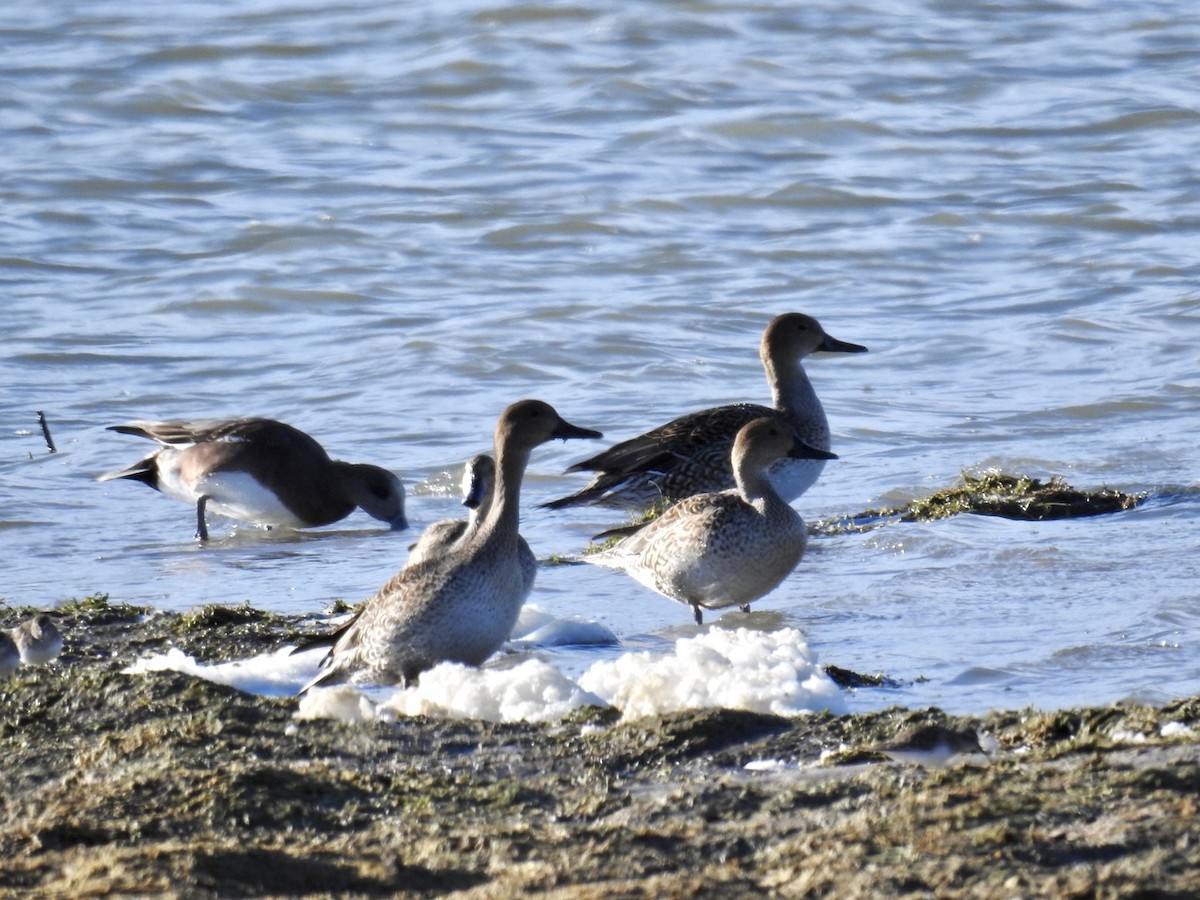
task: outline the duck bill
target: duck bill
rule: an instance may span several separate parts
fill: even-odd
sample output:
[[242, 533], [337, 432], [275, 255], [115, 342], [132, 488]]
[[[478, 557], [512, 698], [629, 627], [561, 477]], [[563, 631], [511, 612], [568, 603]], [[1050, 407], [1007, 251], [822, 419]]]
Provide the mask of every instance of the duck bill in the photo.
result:
[[825, 460], [838, 459], [838, 456], [832, 452], [823, 450], [813, 447], [802, 441], [797, 439], [795, 440], [792, 448], [787, 455], [789, 458], [802, 459], [818, 459]]
[[484, 487], [477, 478], [471, 485], [469, 491], [462, 501], [462, 505], [470, 509], [478, 509], [484, 500], [485, 492]]
[[823, 352], [835, 352], [854, 353], [867, 352], [868, 348], [862, 345], [839, 340], [829, 335], [825, 335], [824, 339], [821, 344], [816, 349]]
[[603, 434], [597, 430], [588, 429], [573, 425], [562, 419], [553, 433], [551, 437], [564, 440], [571, 439], [591, 439], [602, 438]]
[[402, 512], [387, 522], [390, 528], [392, 531], [399, 531], [406, 530], [409, 526], [405, 513]]

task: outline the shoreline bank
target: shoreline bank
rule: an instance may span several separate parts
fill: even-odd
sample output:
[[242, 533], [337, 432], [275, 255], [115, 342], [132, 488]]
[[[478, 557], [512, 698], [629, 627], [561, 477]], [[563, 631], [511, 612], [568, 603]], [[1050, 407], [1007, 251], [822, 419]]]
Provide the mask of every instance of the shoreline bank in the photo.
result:
[[[785, 896], [999, 896], [1200, 892], [1200, 697], [1156, 708], [1136, 705], [1043, 712], [996, 712], [980, 717], [950, 717], [935, 709], [789, 718], [728, 710], [701, 710], [622, 723], [614, 710], [589, 708], [551, 725], [420, 718], [362, 725], [294, 721], [296, 700], [258, 697], [171, 672], [136, 677], [120, 673], [136, 656], [173, 647], [210, 659], [264, 652], [312, 628], [310, 620], [217, 606], [182, 615], [111, 604], [102, 596], [63, 605], [68, 641], [63, 660], [50, 668], [24, 668], [0, 684], [0, 747], [9, 777], [0, 802], [0, 890], [7, 896], [167, 894], [177, 896], [436, 895], [505, 896], [536, 890], [572, 897], [761, 894]], [[919, 722], [975, 728], [992, 750], [930, 769], [890, 761], [873, 748]]]

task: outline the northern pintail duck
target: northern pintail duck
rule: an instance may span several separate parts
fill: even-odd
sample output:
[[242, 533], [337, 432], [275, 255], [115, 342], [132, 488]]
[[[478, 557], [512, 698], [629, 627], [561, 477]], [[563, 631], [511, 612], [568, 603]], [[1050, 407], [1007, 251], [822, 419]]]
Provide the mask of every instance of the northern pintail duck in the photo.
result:
[[138, 421], [109, 427], [113, 431], [149, 438], [162, 445], [156, 452], [127, 468], [101, 475], [100, 481], [123, 478], [139, 481], [167, 495], [196, 505], [197, 537], [207, 541], [206, 510], [247, 522], [302, 528], [331, 524], [348, 516], [356, 507], [396, 529], [406, 528], [403, 485], [395, 474], [378, 466], [332, 460], [317, 440], [287, 424], [265, 418], [237, 418], [187, 421]]
[[477, 527], [442, 554], [405, 567], [366, 602], [350, 624], [345, 627], [322, 663], [322, 670], [305, 688], [347, 682], [381, 684], [412, 684], [421, 672], [445, 660], [479, 666], [503, 644], [514, 627], [528, 590], [520, 552], [519, 505], [521, 482], [533, 448], [552, 439], [599, 438], [601, 433], [568, 424], [550, 405], [538, 400], [522, 400], [505, 409], [496, 426], [494, 438], [496, 477], [491, 505]]
[[[773, 408], [749, 403], [720, 406], [687, 414], [637, 437], [624, 441], [566, 470], [596, 472], [592, 482], [577, 493], [544, 504], [548, 508], [588, 505], [644, 509], [698, 493], [726, 490], [735, 485], [729, 457], [735, 436], [746, 423], [763, 416], [779, 416], [801, 441], [819, 450], [830, 450], [830, 431], [825, 412], [800, 361], [814, 352], [865, 353], [866, 347], [832, 338], [812, 316], [788, 312], [775, 317], [766, 328], [760, 344], [760, 356], [773, 396]], [[815, 483], [824, 466], [823, 458], [790, 459], [779, 460], [770, 473], [780, 495], [789, 503]]]
[[[411, 546], [405, 565], [413, 565], [446, 552], [452, 545], [474, 533], [486, 516], [492, 502], [496, 471], [494, 458], [486, 454], [480, 454], [471, 458], [465, 465], [461, 486], [463, 493], [463, 505], [471, 509], [467, 519], [447, 519], [432, 523], [422, 533], [418, 541]], [[531, 590], [536, 574], [536, 558], [525, 539], [518, 534], [518, 548], [527, 591]]]
[[815, 450], [797, 439], [777, 417], [760, 417], [739, 429], [731, 454], [736, 487], [725, 491], [696, 494], [679, 501], [661, 515], [627, 535], [609, 549], [583, 557], [588, 562], [624, 571], [641, 584], [673, 600], [691, 606], [697, 624], [702, 623], [702, 610], [738, 606], [749, 612], [749, 604], [777, 587], [801, 560], [808, 539], [802, 517], [781, 497], [768, 475], [768, 468], [780, 458], [820, 459], [837, 458], [829, 452]]
[[27, 665], [45, 665], [55, 661], [61, 652], [63, 644], [62, 634], [50, 616], [46, 614], [39, 614], [12, 629], [11, 637], [17, 648], [21, 663]]
[[425, 528], [416, 542], [410, 545], [406, 565], [414, 564], [441, 553], [469, 531], [474, 531], [485, 516], [490, 500], [490, 494], [495, 478], [495, 464], [493, 459], [484, 453], [470, 459], [465, 465], [460, 485], [463, 496], [462, 504], [470, 510], [467, 519], [446, 519], [434, 522]]
[[0, 678], [7, 677], [16, 671], [21, 661], [20, 652], [10, 632], [6, 630], [0, 630]]

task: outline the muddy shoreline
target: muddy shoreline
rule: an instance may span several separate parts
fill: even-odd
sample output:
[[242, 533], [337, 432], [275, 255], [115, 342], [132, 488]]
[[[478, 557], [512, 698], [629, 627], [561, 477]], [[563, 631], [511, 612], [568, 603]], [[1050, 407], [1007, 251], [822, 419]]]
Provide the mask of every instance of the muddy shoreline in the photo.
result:
[[[312, 620], [214, 606], [186, 614], [156, 613], [96, 597], [64, 604], [58, 611], [69, 636], [62, 660], [52, 668], [23, 668], [0, 685], [0, 748], [7, 772], [0, 807], [0, 891], [5, 896], [153, 895], [204, 897], [333, 895], [502, 896], [535, 891], [570, 897], [699, 895], [862, 896], [1195, 895], [1200, 892], [1200, 697], [1159, 707], [1123, 706], [1044, 713], [998, 712], [976, 719], [897, 709], [866, 715], [785, 718], [727, 710], [690, 712], [624, 724], [611, 709], [589, 709], [555, 725], [503, 724], [418, 718], [356, 726], [294, 720], [295, 700], [256, 697], [178, 674], [124, 675], [120, 670], [138, 656], [175, 647], [213, 661], [260, 652], [315, 629]], [[991, 752], [930, 769], [892, 762], [873, 749], [908, 723], [929, 721], [977, 728], [993, 745]], [[29, 610], [3, 610], [0, 625], [11, 625]]]

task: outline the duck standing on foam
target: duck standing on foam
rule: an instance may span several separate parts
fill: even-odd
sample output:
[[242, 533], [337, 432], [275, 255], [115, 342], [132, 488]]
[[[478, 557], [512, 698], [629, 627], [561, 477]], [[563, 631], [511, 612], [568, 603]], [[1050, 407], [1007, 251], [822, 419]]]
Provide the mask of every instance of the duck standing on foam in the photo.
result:
[[343, 628], [322, 664], [322, 670], [305, 688], [349, 682], [364, 684], [413, 684], [423, 671], [445, 660], [479, 666], [508, 639], [528, 592], [519, 531], [519, 502], [522, 478], [533, 448], [552, 439], [599, 438], [601, 433], [569, 424], [550, 405], [538, 400], [522, 400], [506, 408], [498, 420], [494, 435], [496, 474], [491, 505], [478, 527], [440, 554], [406, 566], [365, 603], [350, 624]]

